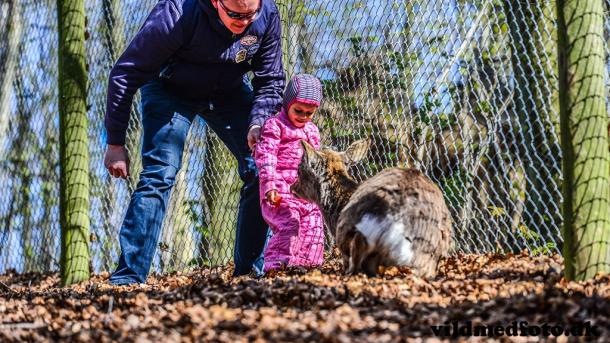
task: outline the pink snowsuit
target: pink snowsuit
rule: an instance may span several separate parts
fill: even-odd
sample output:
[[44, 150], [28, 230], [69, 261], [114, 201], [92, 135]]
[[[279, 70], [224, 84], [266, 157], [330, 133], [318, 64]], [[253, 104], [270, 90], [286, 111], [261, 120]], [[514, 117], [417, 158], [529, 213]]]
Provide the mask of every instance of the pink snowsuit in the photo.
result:
[[[255, 160], [259, 171], [261, 206], [263, 217], [270, 226], [273, 233], [264, 252], [264, 270], [280, 269], [283, 265], [292, 266], [314, 266], [323, 264], [324, 240], [323, 221], [321, 212], [316, 204], [295, 197], [290, 191], [290, 186], [297, 180], [297, 170], [303, 153], [300, 140], [306, 141], [318, 150], [320, 145], [320, 137], [318, 129], [315, 124], [309, 122], [302, 128], [297, 128], [290, 122], [283, 107], [279, 114], [268, 119], [262, 128], [260, 141], [256, 144], [255, 155]], [[273, 206], [266, 199], [266, 193], [271, 190], [276, 190], [282, 198], [279, 205]]]

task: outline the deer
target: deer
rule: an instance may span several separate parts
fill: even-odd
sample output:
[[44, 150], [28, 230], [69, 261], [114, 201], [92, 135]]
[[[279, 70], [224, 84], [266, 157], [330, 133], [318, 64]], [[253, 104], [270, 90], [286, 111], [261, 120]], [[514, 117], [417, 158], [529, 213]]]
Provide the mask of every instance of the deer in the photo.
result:
[[315, 203], [320, 207], [326, 225], [342, 255], [344, 271], [350, 276], [363, 272], [368, 276], [375, 277], [380, 266], [407, 266], [415, 275], [427, 278], [435, 277], [440, 258], [447, 255], [452, 242], [451, 217], [440, 188], [430, 179], [417, 169], [396, 167], [387, 168], [359, 184], [348, 172], [348, 168], [364, 158], [369, 148], [369, 140], [361, 140], [353, 143], [342, 153], [327, 148], [316, 150], [306, 142], [302, 141], [303, 154], [298, 169], [298, 177], [290, 190], [295, 196]]

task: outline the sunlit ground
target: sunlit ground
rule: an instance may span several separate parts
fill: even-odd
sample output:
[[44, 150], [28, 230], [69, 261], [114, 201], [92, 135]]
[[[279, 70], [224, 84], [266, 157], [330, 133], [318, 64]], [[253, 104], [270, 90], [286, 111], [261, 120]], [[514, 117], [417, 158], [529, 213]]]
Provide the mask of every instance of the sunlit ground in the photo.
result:
[[[565, 328], [588, 322], [602, 336], [585, 338], [601, 342], [610, 341], [610, 276], [604, 274], [584, 283], [568, 282], [562, 279], [562, 262], [559, 256], [530, 257], [525, 254], [504, 256], [491, 255], [459, 255], [443, 261], [438, 276], [432, 280], [418, 278], [405, 269], [389, 268], [376, 278], [342, 276], [337, 256], [329, 257], [323, 268], [316, 270], [288, 270], [258, 279], [250, 277], [231, 278], [231, 266], [220, 269], [205, 269], [186, 274], [177, 274], [150, 278], [147, 286], [113, 287], [106, 283], [107, 274], [94, 276], [90, 281], [67, 288], [59, 288], [58, 274], [0, 275], [0, 341], [163, 341], [221, 341], [225, 342], [262, 341], [371, 342], [436, 340], [432, 326], [446, 325], [471, 326], [481, 325], [506, 327], [527, 321], [528, 326], [545, 324]], [[542, 333], [534, 337], [497, 336], [498, 341], [536, 341], [547, 338]], [[460, 339], [487, 341], [487, 337], [463, 337]], [[571, 341], [576, 337], [561, 335], [557, 341]]]

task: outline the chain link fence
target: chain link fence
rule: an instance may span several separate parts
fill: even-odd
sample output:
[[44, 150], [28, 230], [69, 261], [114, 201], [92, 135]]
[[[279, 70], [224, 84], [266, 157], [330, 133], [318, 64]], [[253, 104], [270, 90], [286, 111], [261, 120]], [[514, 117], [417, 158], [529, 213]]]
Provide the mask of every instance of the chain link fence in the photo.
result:
[[[373, 143], [369, 157], [351, 171], [360, 180], [386, 167], [400, 165], [420, 168], [442, 187], [453, 216], [457, 251], [481, 253], [493, 251], [508, 252], [527, 249], [534, 253], [557, 252], [561, 246], [560, 183], [560, 149], [558, 139], [558, 107], [554, 10], [553, 1], [447, 0], [386, 1], [324, 0], [296, 1], [278, 0], [283, 22], [284, 62], [289, 76], [301, 72], [316, 74], [324, 83], [325, 100], [315, 120], [321, 131], [324, 145], [342, 149], [356, 139], [369, 137]], [[55, 0], [0, 0], [0, 182], [4, 190], [0, 195], [0, 274], [11, 268], [21, 272], [59, 270], [59, 171], [57, 97], [57, 34]], [[131, 158], [132, 176], [127, 180], [112, 179], [103, 167], [105, 136], [103, 125], [108, 71], [157, 1], [151, 0], [87, 0], [87, 37], [91, 202], [91, 263], [95, 272], [112, 270], [118, 261], [118, 231], [142, 166], [138, 153], [141, 135], [138, 98], [134, 104], [127, 142]], [[153, 268], [157, 273], [188, 269], [195, 266], [225, 264], [231, 260], [240, 183], [233, 158], [201, 119], [193, 123], [185, 150], [184, 162], [172, 194]]]

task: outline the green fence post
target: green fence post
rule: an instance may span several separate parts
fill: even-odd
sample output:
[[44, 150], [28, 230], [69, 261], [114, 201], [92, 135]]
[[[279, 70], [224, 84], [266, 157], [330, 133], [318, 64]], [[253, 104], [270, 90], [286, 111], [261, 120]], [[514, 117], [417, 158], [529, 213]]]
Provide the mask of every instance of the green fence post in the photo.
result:
[[603, 27], [605, 19], [602, 0], [558, 0], [557, 5], [561, 143], [563, 154], [563, 193], [564, 243], [565, 275], [567, 279], [582, 280], [593, 277], [598, 271], [610, 271], [610, 155], [607, 145], [608, 135], [607, 129], [608, 121], [606, 109], [605, 77], [606, 73]]
[[87, 93], [87, 74], [85, 50], [85, 8], [83, 0], [57, 0], [57, 12], [59, 36], [58, 77], [59, 97], [60, 133], [60, 200], [61, 246], [61, 276], [62, 284], [67, 285], [87, 280], [90, 274], [89, 241], [89, 155], [87, 109], [86, 103]]

